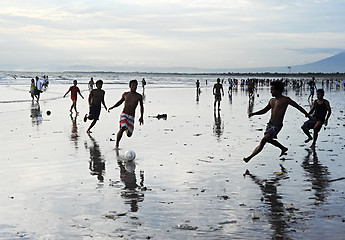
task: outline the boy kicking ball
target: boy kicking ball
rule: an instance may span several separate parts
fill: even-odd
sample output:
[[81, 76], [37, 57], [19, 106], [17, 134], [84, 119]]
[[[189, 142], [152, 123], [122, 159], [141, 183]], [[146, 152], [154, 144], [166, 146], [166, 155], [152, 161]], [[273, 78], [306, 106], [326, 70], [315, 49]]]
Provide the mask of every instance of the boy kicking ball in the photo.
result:
[[284, 88], [284, 84], [279, 81], [271, 82], [270, 90], [273, 97], [268, 103], [266, 107], [259, 111], [253, 113], [249, 113], [249, 117], [256, 115], [260, 115], [264, 114], [270, 110], [271, 110], [271, 116], [265, 132], [265, 134], [260, 143], [248, 157], [242, 159], [247, 163], [256, 155], [261, 152], [266, 143], [269, 143], [277, 147], [281, 150], [280, 156], [284, 155], [288, 150], [288, 148], [284, 146], [276, 140], [278, 133], [282, 129], [284, 117], [288, 106], [290, 105], [294, 107], [304, 114], [306, 117], [310, 118], [310, 115], [300, 106], [294, 101], [290, 98], [282, 95]]
[[109, 108], [108, 112], [124, 103], [124, 107], [120, 117], [120, 128], [117, 134], [116, 145], [116, 150], [117, 148], [118, 150], [120, 141], [124, 132], [128, 135], [126, 136], [131, 137], [134, 129], [135, 110], [139, 102], [140, 106], [140, 111], [141, 115], [139, 119], [140, 126], [144, 123], [143, 119], [144, 109], [143, 103], [143, 99], [142, 95], [136, 92], [137, 87], [138, 83], [137, 80], [131, 80], [129, 83], [130, 92], [124, 92], [120, 100], [113, 106]]

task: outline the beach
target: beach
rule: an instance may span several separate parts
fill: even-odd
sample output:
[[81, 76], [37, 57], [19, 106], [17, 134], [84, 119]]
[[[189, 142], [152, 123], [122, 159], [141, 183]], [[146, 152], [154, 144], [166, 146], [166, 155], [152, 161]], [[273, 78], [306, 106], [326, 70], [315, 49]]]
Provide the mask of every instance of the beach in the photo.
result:
[[[29, 86], [22, 84], [15, 85], [7, 84], [0, 85], [0, 105], [2, 165], [1, 173], [0, 239], [256, 239], [342, 239], [345, 233], [345, 168], [343, 162], [344, 157], [345, 115], [344, 111], [345, 89], [325, 89], [325, 99], [329, 100], [332, 108], [332, 115], [326, 128], [321, 130], [315, 150], [303, 141], [306, 137], [300, 127], [307, 118], [296, 109], [289, 107], [278, 140], [289, 149], [286, 155], [279, 157], [280, 150], [267, 144], [263, 151], [248, 163], [241, 160], [252, 152], [263, 136], [270, 114], [248, 118], [248, 111], [259, 110], [266, 106], [271, 96], [268, 86], [259, 86], [253, 101], [249, 101], [248, 92], [240, 87], [229, 96], [226, 84], [220, 111], [214, 111], [212, 88], [216, 78], [201, 82], [201, 92], [198, 96], [194, 85], [196, 77], [187, 76], [189, 83], [183, 85], [167, 83], [150, 86], [150, 80], [144, 92], [140, 83], [137, 91], [144, 95], [144, 125], [139, 125], [139, 106], [137, 110], [133, 137], [122, 136], [119, 152], [115, 150], [115, 142], [122, 106], [116, 108], [109, 113], [102, 107], [100, 118], [90, 134], [85, 133], [91, 121], [83, 122], [83, 117], [88, 111], [88, 91], [85, 82], [78, 85], [85, 99], [78, 97], [77, 106], [80, 115], [70, 114], [71, 99], [62, 97], [72, 83], [69, 79], [62, 84], [52, 83], [41, 95], [40, 104], [30, 102]], [[110, 107], [116, 103], [128, 86], [124, 80], [122, 84], [104, 84], [106, 105]], [[310, 106], [307, 100], [309, 93], [306, 88], [298, 95], [290, 86], [285, 93], [309, 112]], [[134, 150], [137, 158], [132, 162], [125, 161], [124, 156], [127, 150]], [[156, 119], [157, 114], [167, 114], [167, 119]]]

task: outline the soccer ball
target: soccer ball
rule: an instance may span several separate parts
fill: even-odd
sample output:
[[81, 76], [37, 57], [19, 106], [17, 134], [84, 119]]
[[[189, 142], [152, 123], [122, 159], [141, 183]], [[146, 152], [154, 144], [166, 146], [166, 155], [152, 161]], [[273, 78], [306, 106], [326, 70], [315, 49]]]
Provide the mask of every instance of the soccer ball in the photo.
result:
[[130, 150], [128, 150], [125, 154], [125, 156], [126, 160], [131, 161], [135, 159], [136, 155], [136, 153], [134, 151]]

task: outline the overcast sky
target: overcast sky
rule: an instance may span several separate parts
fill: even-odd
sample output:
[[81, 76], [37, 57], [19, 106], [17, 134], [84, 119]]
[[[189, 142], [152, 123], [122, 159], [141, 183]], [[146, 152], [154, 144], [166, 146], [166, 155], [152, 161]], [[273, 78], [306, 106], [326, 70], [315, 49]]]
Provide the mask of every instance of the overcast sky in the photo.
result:
[[34, 70], [57, 66], [88, 65], [97, 68], [119, 66], [189, 67], [208, 68], [239, 68], [298, 65], [313, 62], [336, 54], [345, 50], [345, 1], [309, 0], [161, 0], [18, 0], [0, 1], [0, 67], [16, 68], [16, 70]]

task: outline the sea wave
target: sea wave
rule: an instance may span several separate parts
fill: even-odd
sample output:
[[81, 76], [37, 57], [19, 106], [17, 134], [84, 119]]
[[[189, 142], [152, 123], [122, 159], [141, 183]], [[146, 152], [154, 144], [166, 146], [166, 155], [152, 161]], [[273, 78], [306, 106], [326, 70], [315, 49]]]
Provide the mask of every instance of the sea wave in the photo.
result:
[[150, 86], [161, 86], [170, 85], [176, 86], [180, 85], [187, 86], [194, 86], [197, 79], [202, 83], [208, 80], [210, 83], [215, 81], [219, 76], [223, 78], [229, 76], [209, 75], [198, 74], [164, 73], [139, 73], [135, 72], [129, 73], [105, 72], [0, 72], [0, 85], [29, 85], [32, 77], [33, 79], [37, 76], [41, 78], [45, 75], [49, 77], [49, 82], [53, 84], [71, 84], [76, 79], [80, 85], [88, 84], [88, 83], [92, 76], [95, 82], [99, 79], [104, 80], [104, 84], [117, 84], [121, 85], [128, 84], [130, 80], [137, 79], [141, 87], [141, 81], [144, 77], [149, 87]]

